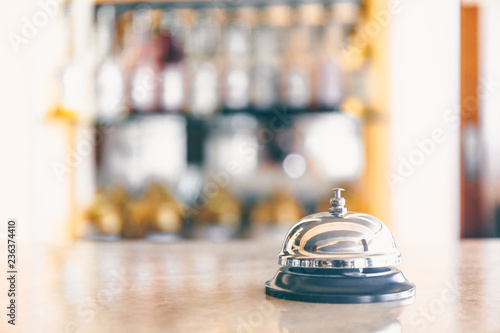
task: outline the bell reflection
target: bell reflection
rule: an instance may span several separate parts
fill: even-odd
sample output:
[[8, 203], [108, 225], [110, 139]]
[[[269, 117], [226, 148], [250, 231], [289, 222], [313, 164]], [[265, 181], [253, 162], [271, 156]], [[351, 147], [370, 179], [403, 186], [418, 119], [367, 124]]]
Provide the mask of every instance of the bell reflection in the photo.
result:
[[362, 332], [395, 333], [402, 332], [402, 325], [398, 319], [408, 305], [412, 304], [414, 299], [408, 299], [399, 301], [380, 303], [339, 305], [341, 304], [305, 304], [301, 302], [291, 302], [279, 300], [267, 296], [266, 299], [275, 305], [279, 314], [279, 326], [281, 332], [287, 332], [291, 333], [308, 331], [307, 330], [313, 322], [315, 326], [315, 330], [326, 332]]

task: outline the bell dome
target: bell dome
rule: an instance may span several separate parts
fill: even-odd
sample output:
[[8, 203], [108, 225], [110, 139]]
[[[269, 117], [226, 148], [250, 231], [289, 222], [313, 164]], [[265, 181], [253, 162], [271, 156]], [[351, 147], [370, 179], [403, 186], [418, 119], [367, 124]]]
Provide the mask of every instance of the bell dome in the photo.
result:
[[401, 260], [401, 255], [397, 249], [391, 233], [387, 227], [379, 220], [371, 215], [353, 212], [348, 212], [344, 215], [333, 215], [327, 211], [307, 216], [298, 221], [291, 229], [285, 238], [282, 250], [278, 257], [278, 263], [283, 266], [325, 268], [355, 268], [384, 267], [399, 264]]

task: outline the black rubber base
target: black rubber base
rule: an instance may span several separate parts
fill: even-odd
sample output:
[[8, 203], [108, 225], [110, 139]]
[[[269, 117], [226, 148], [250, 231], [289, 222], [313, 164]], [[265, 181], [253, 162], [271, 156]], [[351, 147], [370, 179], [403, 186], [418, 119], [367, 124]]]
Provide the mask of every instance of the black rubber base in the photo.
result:
[[277, 298], [296, 301], [320, 303], [367, 303], [393, 301], [397, 301], [414, 297], [415, 293], [415, 285], [405, 279], [400, 270], [392, 267], [376, 268], [366, 268], [361, 272], [355, 269], [317, 269], [293, 267], [281, 267], [274, 278], [265, 283], [265, 291], [267, 295]]

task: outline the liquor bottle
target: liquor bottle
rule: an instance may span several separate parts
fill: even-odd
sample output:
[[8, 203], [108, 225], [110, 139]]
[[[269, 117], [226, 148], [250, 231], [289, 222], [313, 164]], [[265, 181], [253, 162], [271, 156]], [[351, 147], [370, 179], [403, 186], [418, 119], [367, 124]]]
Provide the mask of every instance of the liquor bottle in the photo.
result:
[[292, 17], [292, 25], [289, 30], [289, 35], [287, 49], [287, 56], [284, 66], [282, 86], [283, 99], [290, 110], [297, 112], [309, 111], [311, 109], [314, 77], [313, 65], [314, 61], [313, 54], [314, 56], [317, 46], [316, 36], [318, 35], [321, 19], [322, 9], [320, 5], [302, 5], [294, 10]]
[[265, 198], [256, 204], [250, 213], [250, 221], [255, 224], [252, 227], [252, 234], [256, 237], [262, 238], [279, 239], [283, 234], [283, 230], [288, 228], [301, 218], [305, 211], [302, 203], [289, 192], [283, 189], [278, 189], [269, 197]]
[[[368, 60], [370, 49], [369, 43], [359, 43], [360, 38], [359, 34], [363, 34], [362, 29], [356, 30], [355, 26], [360, 20], [359, 5], [354, 3], [335, 3], [327, 10], [329, 19], [325, 27], [325, 60], [326, 60], [337, 67], [337, 79], [336, 81], [338, 100], [337, 104], [340, 104], [340, 109], [361, 115], [364, 111], [367, 98], [366, 85], [369, 64]], [[336, 91], [331, 88], [331, 92]]]
[[92, 206], [88, 211], [86, 215], [92, 229], [89, 236], [93, 238], [118, 239], [121, 232], [121, 218], [119, 210], [109, 202], [108, 198], [105, 195], [97, 193]]
[[218, 109], [219, 103], [218, 70], [216, 55], [216, 50], [218, 49], [220, 36], [220, 28], [213, 19], [209, 9], [204, 9], [195, 13], [195, 22], [188, 36], [188, 43], [189, 80], [190, 84], [189, 91], [189, 112], [195, 115], [208, 115], [213, 113]]
[[[259, 144], [258, 135], [259, 125], [257, 119], [253, 115], [238, 113], [215, 118], [216, 121], [207, 123], [207, 135], [203, 142], [204, 154], [204, 160], [203, 164], [205, 171], [209, 174], [217, 174], [222, 170], [227, 170], [229, 160], [232, 165], [236, 166], [237, 171], [230, 173], [231, 178], [237, 181], [248, 177], [255, 173], [259, 166]], [[241, 147], [246, 147], [243, 153]]]
[[224, 75], [224, 98], [223, 102], [226, 112], [231, 112], [244, 111], [248, 109], [250, 100], [250, 79], [249, 59], [251, 52], [251, 35], [250, 16], [253, 14], [249, 8], [238, 8], [235, 13], [228, 13], [229, 21], [224, 30], [225, 65], [226, 69]]
[[129, 200], [127, 192], [125, 188], [116, 184], [110, 189], [106, 191], [99, 191], [95, 196], [93, 204], [88, 210], [86, 215], [93, 230], [92, 231], [89, 236], [94, 239], [107, 240], [115, 240], [120, 238], [122, 233], [125, 208], [128, 200]]
[[159, 80], [157, 74], [159, 71], [155, 51], [154, 44], [151, 37], [152, 19], [152, 14], [151, 9], [147, 6], [141, 6], [135, 9], [133, 17], [133, 46], [135, 50], [135, 59], [129, 85], [129, 95], [132, 111], [143, 113], [149, 113], [157, 110], [157, 97], [159, 89]]
[[161, 109], [166, 112], [178, 113], [182, 111], [184, 107], [186, 98], [185, 93], [185, 77], [184, 50], [185, 36], [187, 29], [179, 14], [178, 10], [169, 10], [163, 12], [160, 28], [160, 54], [161, 72], [160, 76], [161, 82]]
[[352, 31], [356, 24], [360, 22], [361, 15], [360, 14], [360, 7], [358, 3], [354, 1], [348, 1], [344, 2], [335, 2], [331, 4], [331, 12], [333, 21], [343, 26], [344, 29], [348, 31]]
[[322, 47], [319, 53], [318, 66], [317, 84], [315, 100], [316, 107], [321, 111], [327, 111], [338, 110], [344, 96], [345, 84], [345, 74], [342, 69], [345, 62], [342, 56], [342, 50], [344, 43], [344, 28], [335, 17], [330, 14], [323, 27], [322, 40]]
[[122, 231], [123, 238], [139, 239], [144, 237], [147, 234], [150, 222], [153, 217], [153, 207], [151, 203], [144, 197], [140, 197], [128, 201], [125, 208], [125, 212]]
[[115, 7], [112, 5], [107, 5], [100, 8], [97, 14], [97, 43], [99, 58], [100, 62], [97, 69], [95, 85], [96, 91], [96, 96], [97, 118], [107, 120], [117, 118], [125, 112], [125, 96], [124, 75], [117, 56], [115, 53]]
[[64, 17], [67, 28], [64, 32], [64, 36], [67, 47], [67, 55], [64, 64], [61, 69], [61, 79], [60, 92], [58, 104], [55, 109], [51, 112], [52, 115], [65, 117], [69, 119], [73, 119], [82, 115], [81, 112], [85, 101], [84, 94], [84, 79], [83, 70], [84, 64], [82, 60], [81, 52], [78, 52], [74, 37], [75, 31], [75, 24], [73, 18], [75, 14], [75, 6], [71, 4], [64, 8]]
[[218, 242], [228, 241], [236, 236], [241, 232], [242, 222], [242, 204], [240, 199], [233, 193], [226, 189], [221, 189], [212, 195], [201, 199], [206, 202], [198, 212], [195, 217], [195, 237], [207, 239]]
[[159, 183], [154, 182], [148, 185], [143, 196], [152, 204], [152, 214], [149, 228], [147, 238], [151, 240], [166, 242], [179, 240], [181, 235], [184, 211], [182, 207], [168, 191]]
[[279, 6], [271, 6], [261, 10], [258, 14], [258, 22], [253, 34], [253, 62], [251, 90], [252, 102], [253, 108], [256, 113], [269, 112], [279, 104], [279, 81], [282, 46], [285, 37], [284, 28], [286, 26], [287, 10]]

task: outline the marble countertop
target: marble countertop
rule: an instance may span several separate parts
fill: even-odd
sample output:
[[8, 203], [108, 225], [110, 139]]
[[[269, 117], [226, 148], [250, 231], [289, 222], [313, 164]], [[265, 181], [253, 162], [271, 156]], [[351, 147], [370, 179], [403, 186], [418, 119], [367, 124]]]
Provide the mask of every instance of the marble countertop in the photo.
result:
[[[403, 256], [401, 268], [407, 279], [416, 284], [416, 300], [410, 305], [394, 302], [357, 305], [315, 304], [279, 300], [267, 297], [264, 293], [264, 282], [272, 277], [278, 268], [276, 257], [282, 241], [244, 240], [221, 244], [197, 241], [163, 244], [127, 241], [119, 242], [79, 242], [62, 246], [19, 245], [18, 315], [16, 328], [6, 324], [5, 318], [0, 323], [0, 332], [260, 332], [500, 332], [500, 239], [466, 240], [452, 244], [398, 244]], [[0, 284], [2, 296], [8, 285], [3, 280]]]

